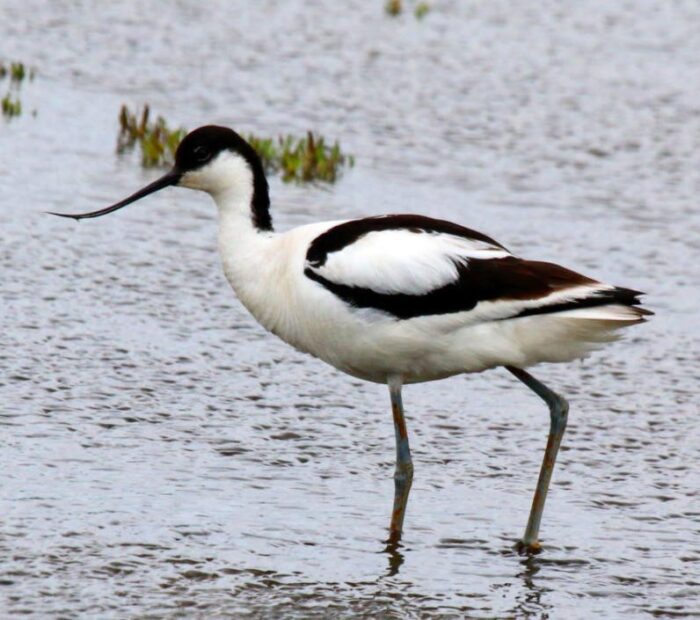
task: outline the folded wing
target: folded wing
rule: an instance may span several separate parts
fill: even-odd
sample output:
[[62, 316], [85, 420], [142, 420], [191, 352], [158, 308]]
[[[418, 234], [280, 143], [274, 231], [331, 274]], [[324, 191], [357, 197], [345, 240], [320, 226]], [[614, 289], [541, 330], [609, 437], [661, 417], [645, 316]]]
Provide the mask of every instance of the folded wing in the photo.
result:
[[602, 283], [552, 263], [525, 260], [514, 256], [499, 243], [480, 233], [446, 221], [412, 215], [396, 215], [355, 220], [337, 225], [316, 238], [309, 247], [304, 274], [353, 308], [371, 309], [400, 320], [457, 313], [470, 313], [464, 320], [500, 320], [542, 314], [561, 313], [582, 318], [603, 318], [607, 320], [637, 321], [649, 312], [639, 308], [639, 292]]

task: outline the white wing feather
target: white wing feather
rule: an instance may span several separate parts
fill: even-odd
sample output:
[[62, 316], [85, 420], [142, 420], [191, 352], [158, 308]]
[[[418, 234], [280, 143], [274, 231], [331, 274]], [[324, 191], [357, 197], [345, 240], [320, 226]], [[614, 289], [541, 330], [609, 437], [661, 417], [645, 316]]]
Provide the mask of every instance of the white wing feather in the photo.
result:
[[445, 233], [414, 232], [400, 229], [370, 232], [339, 251], [329, 253], [324, 264], [319, 267], [311, 267], [315, 272], [334, 283], [370, 289], [381, 294], [397, 294], [422, 295], [455, 281], [458, 276], [457, 265], [473, 259], [503, 258], [511, 255], [502, 248], [480, 240], [470, 239]]

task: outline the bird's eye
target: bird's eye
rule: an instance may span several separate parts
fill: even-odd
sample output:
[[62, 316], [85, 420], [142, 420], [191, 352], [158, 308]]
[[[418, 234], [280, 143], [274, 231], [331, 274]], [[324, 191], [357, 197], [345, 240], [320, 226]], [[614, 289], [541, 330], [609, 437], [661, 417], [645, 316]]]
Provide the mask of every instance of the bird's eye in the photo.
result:
[[197, 162], [205, 162], [210, 159], [211, 155], [210, 151], [204, 146], [199, 145], [193, 149], [193, 153], [194, 157]]

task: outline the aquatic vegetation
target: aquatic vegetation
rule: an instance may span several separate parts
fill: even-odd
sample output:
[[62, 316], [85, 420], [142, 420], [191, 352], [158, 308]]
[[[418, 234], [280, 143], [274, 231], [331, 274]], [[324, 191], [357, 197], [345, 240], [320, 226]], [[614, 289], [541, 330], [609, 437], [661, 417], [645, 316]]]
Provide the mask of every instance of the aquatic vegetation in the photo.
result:
[[141, 162], [143, 167], [150, 167], [170, 165], [174, 162], [174, 156], [178, 145], [187, 132], [182, 126], [171, 130], [164, 118], [160, 115], [154, 121], [150, 121], [150, 107], [146, 104], [140, 113], [130, 111], [126, 105], [122, 105], [119, 115], [120, 129], [117, 142], [117, 153], [123, 153], [131, 151], [138, 145], [141, 155]]
[[9, 118], [15, 117], [21, 115], [22, 111], [22, 106], [18, 92], [21, 84], [25, 79], [34, 80], [35, 70], [32, 68], [28, 68], [23, 62], [13, 62], [6, 64], [0, 60], [0, 81], [9, 77], [10, 83], [7, 91], [5, 95], [0, 101], [0, 109], [4, 117]]
[[[324, 138], [309, 131], [304, 138], [288, 135], [275, 138], [261, 137], [251, 134], [245, 135], [246, 139], [258, 153], [267, 172], [279, 172], [285, 182], [335, 181], [342, 166], [354, 166], [354, 157], [342, 153], [338, 141], [329, 146]], [[144, 167], [165, 166], [173, 163], [178, 145], [187, 132], [182, 126], [172, 130], [163, 117], [158, 116], [155, 121], [150, 121], [150, 109], [147, 104], [140, 112], [130, 110], [126, 105], [122, 105], [119, 115], [120, 129], [117, 142], [117, 153], [130, 152], [138, 146], [141, 153], [141, 162]]]
[[314, 181], [335, 182], [341, 167], [354, 165], [354, 157], [342, 153], [338, 141], [329, 146], [323, 137], [316, 135], [312, 132], [308, 132], [304, 138], [300, 138], [289, 135], [272, 138], [261, 138], [251, 134], [246, 136], [247, 141], [253, 146], [261, 158], [266, 171], [281, 173], [284, 182], [309, 182]]
[[385, 7], [385, 11], [388, 15], [393, 16], [397, 16], [403, 11], [402, 0], [387, 0]]
[[414, 14], [417, 19], [421, 19], [427, 15], [430, 10], [430, 5], [426, 2], [420, 2], [416, 4], [414, 10]]
[[[400, 15], [403, 11], [403, 0], [387, 0], [384, 7], [387, 14], [393, 17]], [[416, 19], [421, 19], [427, 15], [431, 8], [429, 2], [421, 1], [415, 4], [413, 12]]]
[[12, 93], [8, 92], [2, 99], [0, 102], [0, 107], [1, 107], [3, 116], [9, 118], [19, 116], [22, 111], [22, 107], [20, 99], [16, 96], [13, 97]]
[[10, 72], [11, 80], [15, 82], [20, 82], [24, 80], [26, 73], [25, 67], [23, 63], [11, 63], [10, 68]]
[[0, 61], [0, 80], [3, 79], [9, 75], [11, 82], [18, 84], [26, 79], [33, 80], [36, 72], [34, 68], [28, 67], [23, 62], [12, 62], [8, 65]]

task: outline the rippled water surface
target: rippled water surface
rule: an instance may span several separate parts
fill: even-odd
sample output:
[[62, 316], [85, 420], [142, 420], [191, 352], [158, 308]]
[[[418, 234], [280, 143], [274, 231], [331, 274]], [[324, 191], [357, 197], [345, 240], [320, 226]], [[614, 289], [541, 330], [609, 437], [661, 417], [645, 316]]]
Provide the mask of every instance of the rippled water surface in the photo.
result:
[[[700, 6], [695, 2], [436, 1], [426, 19], [385, 17], [381, 2], [93, 2], [0, 0], [0, 57], [36, 65], [39, 76], [22, 89], [25, 115], [0, 125], [0, 616], [119, 618], [222, 617], [483, 617], [618, 618], [700, 616], [700, 418], [698, 414], [700, 238]], [[548, 427], [546, 408], [503, 370], [410, 387], [404, 393], [416, 469], [403, 548], [384, 552], [393, 491], [393, 432], [386, 388], [357, 382], [291, 349], [256, 325], [232, 295], [217, 263], [215, 210], [205, 195], [171, 189], [107, 218], [77, 224], [43, 215], [46, 210], [91, 211], [124, 196], [155, 176], [114, 153], [118, 107], [148, 102], [174, 124], [220, 123], [263, 134], [317, 130], [356, 155], [357, 164], [333, 187], [295, 187], [272, 180], [274, 218], [279, 229], [311, 221], [402, 210], [450, 218], [493, 235], [520, 255], [557, 261], [603, 279], [647, 291], [655, 318], [581, 364], [541, 367], [535, 374], [569, 397], [573, 409], [543, 523], [544, 553], [527, 560], [511, 550], [525, 523]]]

